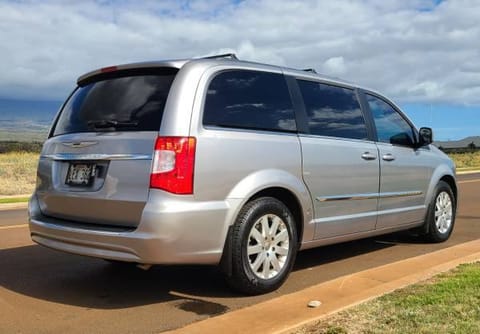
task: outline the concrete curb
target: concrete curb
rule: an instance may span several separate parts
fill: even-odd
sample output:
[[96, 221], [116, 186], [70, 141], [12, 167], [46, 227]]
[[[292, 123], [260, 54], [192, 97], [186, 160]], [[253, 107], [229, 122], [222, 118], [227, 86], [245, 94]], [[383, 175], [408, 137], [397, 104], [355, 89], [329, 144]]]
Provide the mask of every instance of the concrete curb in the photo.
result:
[[[246, 333], [278, 333], [285, 334], [291, 332], [299, 327], [326, 317], [331, 314], [377, 297], [397, 289], [413, 284], [454, 268], [460, 264], [480, 261], [480, 240], [475, 240], [423, 255], [359, 272], [316, 285], [294, 293], [286, 295], [215, 317], [206, 319], [169, 332], [177, 334], [186, 333]], [[314, 308], [308, 308], [307, 303], [312, 300], [318, 300], [322, 302], [321, 306]]]
[[9, 198], [16, 198], [29, 197], [33, 195], [30, 193], [26, 194], [14, 195], [0, 195], [0, 199]]
[[461, 171], [463, 170], [457, 170], [456, 173], [458, 175], [462, 175], [473, 174], [480, 173], [480, 169], [476, 170], [467, 170]]
[[14, 210], [21, 209], [27, 209], [28, 205], [28, 202], [20, 202], [18, 203], [10, 203], [0, 204], [0, 211]]

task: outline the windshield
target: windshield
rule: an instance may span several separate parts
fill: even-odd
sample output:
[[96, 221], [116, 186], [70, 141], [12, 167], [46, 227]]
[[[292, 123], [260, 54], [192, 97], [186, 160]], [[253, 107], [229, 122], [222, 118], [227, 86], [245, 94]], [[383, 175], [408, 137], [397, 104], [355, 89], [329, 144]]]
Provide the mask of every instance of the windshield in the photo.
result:
[[146, 75], [144, 69], [141, 74], [136, 74], [129, 71], [128, 76], [122, 75], [121, 71], [114, 76], [106, 80], [93, 82], [77, 88], [66, 103], [58, 119], [53, 132], [54, 136], [63, 134], [80, 132], [117, 131], [159, 131], [160, 125], [167, 97], [176, 72], [171, 69], [165, 69], [162, 74], [162, 69], [157, 69]]

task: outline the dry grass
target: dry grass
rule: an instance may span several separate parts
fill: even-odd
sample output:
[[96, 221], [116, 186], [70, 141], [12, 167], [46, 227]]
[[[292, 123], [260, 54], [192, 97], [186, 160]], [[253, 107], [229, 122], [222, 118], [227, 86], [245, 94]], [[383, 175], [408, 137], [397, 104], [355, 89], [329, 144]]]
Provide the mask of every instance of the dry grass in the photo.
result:
[[[0, 196], [11, 195], [20, 195], [32, 193], [34, 189], [36, 180], [36, 170], [38, 162], [38, 153], [26, 152], [10, 152], [6, 153], [0, 153]], [[448, 155], [455, 161], [457, 168], [464, 169], [480, 168], [480, 151], [469, 153], [452, 153]]]
[[0, 154], [0, 196], [5, 195], [29, 194], [33, 192], [36, 181], [36, 171], [39, 153], [19, 152], [11, 152], [9, 153], [4, 153]]
[[480, 151], [475, 151], [477, 152], [461, 153], [449, 153], [449, 155], [454, 161], [456, 165], [456, 167], [460, 169], [465, 168], [469, 168], [480, 167]]

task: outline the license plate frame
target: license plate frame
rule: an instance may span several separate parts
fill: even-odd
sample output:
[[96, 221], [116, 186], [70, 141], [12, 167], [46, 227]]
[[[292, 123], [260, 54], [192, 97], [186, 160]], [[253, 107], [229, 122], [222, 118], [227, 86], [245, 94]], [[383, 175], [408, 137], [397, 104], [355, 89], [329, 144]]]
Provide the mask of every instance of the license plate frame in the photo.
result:
[[92, 185], [95, 179], [96, 173], [96, 164], [91, 162], [70, 162], [67, 172], [65, 182], [66, 185], [74, 187], [88, 187]]

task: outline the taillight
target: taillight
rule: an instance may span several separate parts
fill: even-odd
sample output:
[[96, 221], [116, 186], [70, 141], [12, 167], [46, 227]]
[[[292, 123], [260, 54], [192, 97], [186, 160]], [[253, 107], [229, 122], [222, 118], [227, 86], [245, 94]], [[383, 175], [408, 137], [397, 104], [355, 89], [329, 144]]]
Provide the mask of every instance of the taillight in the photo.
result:
[[195, 156], [196, 139], [193, 137], [158, 137], [155, 144], [155, 149], [154, 153], [152, 170], [150, 178], [150, 187], [160, 189], [177, 194], [193, 194], [193, 183]]

